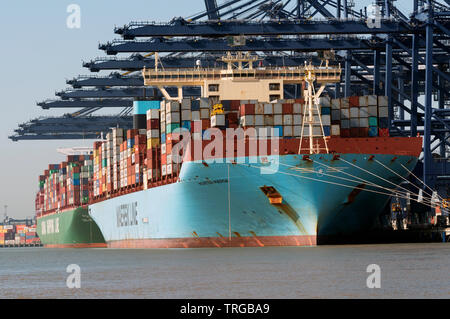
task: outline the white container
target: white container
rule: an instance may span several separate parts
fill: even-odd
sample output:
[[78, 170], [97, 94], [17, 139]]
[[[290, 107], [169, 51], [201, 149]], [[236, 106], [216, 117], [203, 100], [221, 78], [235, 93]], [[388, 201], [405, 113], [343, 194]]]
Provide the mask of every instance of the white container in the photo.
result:
[[359, 110], [360, 110], [359, 113], [361, 118], [368, 118], [369, 116], [369, 112], [368, 107], [360, 107]]
[[378, 101], [377, 101], [378, 99], [376, 95], [368, 95], [367, 98], [367, 102], [368, 106], [376, 106], [378, 105]]
[[192, 119], [192, 111], [190, 110], [182, 110], [181, 113], [181, 120], [184, 121], [191, 121]]
[[319, 100], [319, 105], [321, 105], [323, 107], [329, 107], [331, 106], [331, 102], [329, 97], [320, 97]]
[[341, 109], [340, 103], [340, 99], [332, 99], [331, 102], [331, 108], [334, 109]]
[[166, 176], [167, 174], [167, 168], [165, 164], [162, 164], [161, 167], [162, 176]]
[[255, 116], [253, 115], [243, 115], [245, 116], [241, 116], [240, 121], [242, 126], [254, 126], [255, 124]]
[[264, 124], [264, 115], [258, 115], [260, 114], [256, 115], [255, 116], [255, 126], [263, 126]]
[[360, 96], [359, 99], [359, 106], [362, 107], [368, 106], [367, 96]]
[[161, 154], [166, 154], [166, 144], [164, 143], [162, 144], [161, 145]]
[[197, 121], [201, 120], [200, 113], [200, 111], [192, 111], [191, 114], [191, 121]]
[[378, 110], [378, 116], [381, 117], [387, 117], [389, 116], [388, 107], [379, 107]]
[[368, 116], [373, 117], [377, 117], [378, 115], [378, 107], [376, 106], [368, 106]]
[[166, 122], [167, 124], [176, 123], [180, 123], [181, 118], [180, 117], [180, 112], [169, 112], [171, 113], [166, 113]]
[[330, 115], [322, 115], [322, 125], [329, 126], [331, 125], [331, 119]]
[[166, 103], [166, 107], [165, 109], [166, 113], [177, 112], [181, 111], [180, 110], [180, 105], [178, 101], [170, 101]]
[[302, 125], [302, 122], [303, 118], [301, 114], [294, 114], [293, 117], [293, 125]]
[[358, 118], [360, 116], [359, 113], [359, 108], [355, 107], [350, 107], [350, 118]]
[[191, 108], [191, 99], [189, 98], [183, 98], [181, 102], [181, 109], [184, 110], [190, 110]]
[[293, 136], [296, 137], [301, 137], [301, 130], [302, 126], [300, 125], [294, 125], [293, 128]]
[[378, 96], [378, 106], [381, 107], [388, 107], [388, 97], [386, 96]]
[[278, 114], [277, 114], [275, 115], [274, 116], [274, 124], [272, 125], [277, 126], [283, 125], [283, 116]]
[[334, 136], [340, 136], [340, 126], [335, 124], [333, 125], [331, 125], [331, 135]]
[[225, 114], [218, 114], [211, 116], [211, 127], [224, 126], [225, 126]]
[[350, 110], [348, 109], [341, 109], [340, 112], [341, 120], [345, 120], [346, 119], [348, 120], [350, 117]]
[[283, 128], [283, 135], [286, 136], [293, 136], [293, 126], [291, 125], [284, 125]]
[[209, 108], [204, 108], [200, 109], [200, 118], [203, 119], [209, 119], [210, 117], [210, 112]]
[[159, 129], [151, 129], [153, 130], [148, 130], [147, 133], [147, 139], [155, 138], [159, 138], [160, 137], [160, 133]]
[[296, 114], [302, 114], [302, 104], [298, 103], [294, 103], [293, 106], [293, 113]]
[[269, 103], [265, 103], [264, 106], [264, 114], [268, 115], [272, 115], [273, 113], [273, 104]]
[[293, 125], [293, 118], [292, 114], [284, 114], [283, 117], [283, 125]]
[[360, 118], [359, 121], [360, 125], [359, 123], [359, 127], [363, 128], [367, 128], [369, 127], [368, 118]]
[[274, 103], [273, 106], [273, 110], [274, 114], [282, 114], [282, 104], [280, 103]]
[[210, 107], [210, 103], [209, 98], [200, 98], [200, 108], [203, 109], [209, 109]]

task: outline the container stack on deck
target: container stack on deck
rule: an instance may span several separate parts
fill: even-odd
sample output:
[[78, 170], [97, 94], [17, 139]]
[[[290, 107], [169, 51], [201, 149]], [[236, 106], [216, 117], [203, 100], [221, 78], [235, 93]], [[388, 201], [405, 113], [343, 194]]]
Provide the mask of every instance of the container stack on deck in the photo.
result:
[[44, 175], [39, 176], [39, 192], [37, 193], [35, 203], [37, 212], [50, 213], [67, 208], [80, 206], [88, 203], [92, 187], [93, 164], [91, 155], [72, 155], [67, 157], [67, 161], [57, 164], [53, 164], [49, 165], [49, 169], [44, 171]]
[[[272, 129], [276, 129], [275, 134], [286, 139], [302, 137], [302, 125], [304, 125], [303, 137], [309, 137], [309, 125], [305, 122], [308, 108], [303, 99], [287, 99], [266, 103], [250, 100], [233, 100], [219, 101], [207, 98], [193, 99], [186, 98], [179, 101], [135, 101], [140, 114], [146, 113], [146, 129], [134, 129], [125, 131], [117, 127], [107, 134], [106, 141], [94, 143], [92, 197], [96, 201], [134, 191], [176, 181], [181, 164], [172, 162], [172, 150], [182, 137], [183, 132], [190, 132], [192, 140], [208, 139], [207, 130], [211, 128], [225, 129], [241, 127], [245, 129], [254, 128], [259, 135], [263, 129], [269, 136]], [[340, 137], [365, 137], [388, 136], [387, 123], [387, 97], [370, 95], [335, 99], [324, 97], [319, 99], [320, 118], [325, 136]], [[314, 108], [314, 118], [313, 135], [318, 136], [322, 135], [318, 110]], [[181, 134], [175, 134], [181, 127]]]

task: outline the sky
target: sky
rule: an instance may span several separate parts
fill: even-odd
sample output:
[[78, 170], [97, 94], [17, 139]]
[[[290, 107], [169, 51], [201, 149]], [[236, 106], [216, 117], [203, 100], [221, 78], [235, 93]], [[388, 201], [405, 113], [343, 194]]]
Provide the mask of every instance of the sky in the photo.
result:
[[[150, 0], [113, 1], [101, 0], [48, 0], [34, 1], [14, 0], [3, 4], [0, 13], [0, 28], [2, 32], [2, 44], [0, 64], [1, 69], [0, 86], [2, 113], [0, 117], [0, 222], [3, 218], [5, 204], [9, 217], [22, 218], [34, 216], [34, 205], [35, 195], [38, 189], [38, 177], [47, 168], [49, 163], [61, 163], [65, 156], [56, 152], [57, 147], [90, 146], [93, 141], [28, 141], [12, 142], [8, 138], [20, 124], [40, 116], [61, 115], [75, 110], [43, 110], [37, 106], [36, 102], [55, 97], [55, 92], [66, 88], [65, 80], [83, 74], [90, 74], [89, 70], [82, 67], [82, 61], [88, 61], [96, 57], [105, 56], [104, 52], [98, 49], [98, 44], [120, 37], [113, 32], [115, 26], [121, 26], [133, 21], [170, 21], [173, 17], [186, 16], [202, 11], [204, 7], [203, 1], [171, 0], [162, 1]], [[69, 4], [79, 4], [81, 11], [81, 29], [67, 29], [66, 20], [69, 15], [66, 11]]]
[[[0, 64], [1, 69], [0, 84], [2, 111], [0, 118], [0, 220], [3, 220], [4, 206], [7, 205], [8, 216], [15, 218], [22, 218], [34, 216], [34, 201], [38, 186], [38, 177], [50, 164], [64, 161], [65, 156], [56, 152], [57, 147], [92, 146], [92, 140], [82, 141], [27, 141], [13, 142], [7, 138], [12, 134], [19, 124], [40, 116], [58, 116], [75, 110], [43, 110], [35, 103], [50, 98], [55, 98], [55, 92], [68, 88], [64, 81], [82, 74], [89, 74], [89, 70], [82, 67], [82, 61], [88, 61], [96, 57], [105, 56], [105, 52], [98, 50], [98, 44], [120, 37], [113, 32], [115, 26], [121, 26], [133, 21], [155, 21], [166, 22], [175, 17], [186, 17], [204, 10], [204, 0], [133, 0], [127, 1], [93, 0], [48, 0], [34, 1], [14, 0], [2, 5], [0, 12], [0, 28], [2, 32], [2, 46]], [[78, 4], [81, 9], [81, 29], [69, 29], [65, 23], [69, 14], [66, 8], [71, 4]]]

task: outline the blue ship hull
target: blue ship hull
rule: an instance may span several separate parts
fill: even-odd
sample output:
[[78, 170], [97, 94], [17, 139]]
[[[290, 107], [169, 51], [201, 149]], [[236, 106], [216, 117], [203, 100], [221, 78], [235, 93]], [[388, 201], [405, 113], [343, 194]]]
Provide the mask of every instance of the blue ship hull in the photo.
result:
[[[366, 185], [371, 182], [387, 188], [395, 188], [391, 184], [345, 162], [350, 162], [359, 167], [396, 184], [401, 183], [401, 178], [364, 154], [340, 154], [341, 160], [333, 160], [333, 154], [310, 155], [311, 161], [304, 160], [301, 155], [283, 155], [279, 157], [278, 171], [276, 161], [269, 156], [269, 163], [248, 163], [256, 158], [245, 158], [245, 164], [188, 162], [183, 163], [178, 182], [109, 199], [89, 206], [89, 213], [99, 227], [109, 247], [205, 247], [291, 245], [316, 245], [320, 237], [348, 235], [368, 230], [373, 226], [389, 199], [388, 195], [376, 193], [389, 191]], [[416, 164], [417, 158], [413, 156], [401, 156], [387, 155], [376, 155], [376, 159], [403, 177], [408, 175], [402, 164], [411, 171]], [[273, 186], [282, 197], [282, 204], [273, 204], [262, 190], [263, 186]], [[345, 174], [351, 174], [368, 182], [363, 182]], [[335, 177], [347, 178], [354, 181], [343, 180]]]

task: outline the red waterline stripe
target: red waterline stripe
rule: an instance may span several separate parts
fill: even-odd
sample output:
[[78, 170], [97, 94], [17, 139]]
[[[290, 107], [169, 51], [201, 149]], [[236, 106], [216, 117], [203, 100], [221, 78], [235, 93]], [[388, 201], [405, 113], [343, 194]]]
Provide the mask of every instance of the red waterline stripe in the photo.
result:
[[108, 243], [108, 248], [195, 248], [240, 247], [253, 247], [276, 246], [317, 246], [317, 240], [315, 235], [304, 235], [302, 236], [268, 236], [246, 237], [232, 237], [231, 241], [225, 237], [211, 237], [189, 238], [152, 239], [139, 239], [110, 241]]
[[78, 244], [47, 244], [43, 246], [46, 248], [107, 248], [107, 244], [105, 243], [80, 243]]

